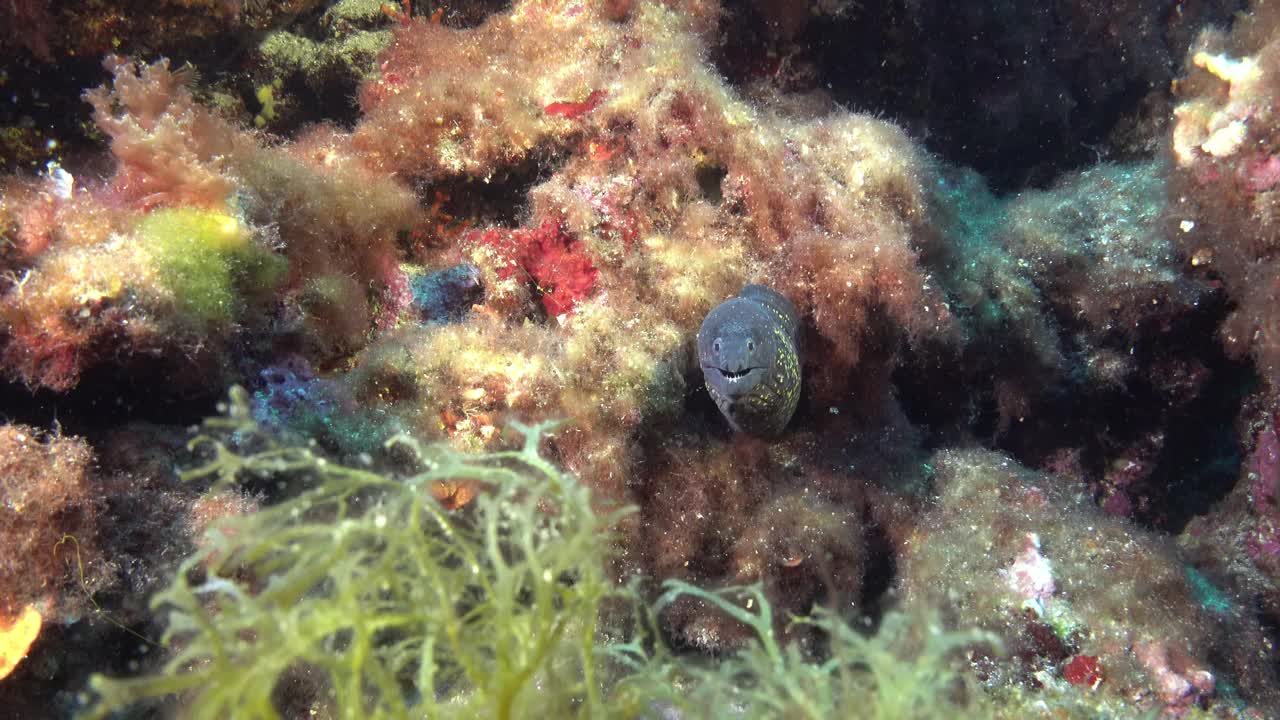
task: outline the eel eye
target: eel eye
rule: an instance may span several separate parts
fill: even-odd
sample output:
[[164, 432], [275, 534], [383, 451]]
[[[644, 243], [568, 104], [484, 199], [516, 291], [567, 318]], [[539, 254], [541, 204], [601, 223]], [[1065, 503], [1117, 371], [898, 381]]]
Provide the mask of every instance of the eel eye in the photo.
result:
[[718, 337], [713, 343], [713, 351], [718, 354], [721, 349], [721, 341]]
[[748, 340], [747, 344], [747, 348], [748, 352], [750, 352], [754, 351], [754, 341], [752, 340]]

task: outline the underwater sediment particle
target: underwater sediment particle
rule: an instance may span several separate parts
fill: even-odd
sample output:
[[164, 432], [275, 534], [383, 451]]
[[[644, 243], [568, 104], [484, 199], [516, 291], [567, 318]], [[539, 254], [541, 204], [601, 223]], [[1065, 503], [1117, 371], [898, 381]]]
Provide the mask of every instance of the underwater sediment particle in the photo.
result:
[[801, 382], [797, 312], [789, 300], [770, 288], [752, 284], [743, 288], [739, 295], [720, 304], [709, 313], [703, 322], [697, 339], [699, 359], [708, 391], [723, 414], [735, 430], [758, 436], [775, 436], [785, 428], [797, 408]]

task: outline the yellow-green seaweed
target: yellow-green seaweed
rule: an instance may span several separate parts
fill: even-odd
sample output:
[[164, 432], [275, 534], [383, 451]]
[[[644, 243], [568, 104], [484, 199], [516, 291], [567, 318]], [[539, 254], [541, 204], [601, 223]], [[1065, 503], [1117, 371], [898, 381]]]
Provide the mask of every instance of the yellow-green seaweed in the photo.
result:
[[[169, 613], [164, 642], [173, 651], [160, 674], [134, 679], [93, 678], [90, 686], [97, 696], [87, 716], [96, 719], [139, 701], [178, 693], [190, 719], [277, 718], [291, 688], [290, 673], [304, 672], [314, 678], [309, 695], [288, 700], [332, 709], [335, 717], [370, 719], [416, 717], [511, 718], [601, 715], [602, 700], [594, 669], [595, 626], [600, 602], [614, 587], [605, 575], [608, 527], [617, 517], [593, 512], [587, 489], [540, 456], [537, 447], [549, 425], [521, 429], [527, 439], [520, 450], [471, 456], [401, 438], [392, 441], [417, 464], [417, 470], [402, 479], [327, 462], [307, 448], [271, 447], [246, 455], [207, 435], [192, 442], [213, 452], [210, 462], [185, 474], [186, 479], [215, 478], [220, 486], [258, 479], [290, 478], [301, 490], [253, 514], [217, 523], [201, 550], [183, 563], [171, 585], [154, 598], [153, 605]], [[432, 497], [434, 483], [481, 481], [486, 487], [468, 507], [451, 513]], [[242, 437], [250, 424], [244, 391], [237, 391], [230, 423]]]
[[[539, 442], [555, 425], [511, 426], [525, 436], [519, 450], [470, 455], [400, 437], [388, 443], [413, 469], [395, 476], [329, 462], [308, 448], [279, 446], [256, 431], [245, 391], [234, 388], [227, 418], [212, 419], [191, 445], [209, 452], [209, 462], [183, 474], [186, 480], [212, 480], [215, 490], [244, 485], [273, 487], [284, 497], [255, 513], [220, 521], [152, 604], [168, 613], [167, 660], [155, 674], [131, 679], [92, 677], [87, 719], [105, 718], [144, 701], [176, 697], [187, 719], [273, 719], [304, 713], [333, 718], [607, 718], [710, 717], [728, 710], [742, 718], [827, 718], [865, 711], [860, 717], [903, 719], [992, 717], [989, 702], [961, 668], [965, 650], [1000, 653], [999, 639], [980, 631], [944, 631], [937, 618], [887, 614], [875, 635], [860, 633], [826, 609], [791, 622], [814, 627], [823, 649], [783, 642], [775, 633], [772, 607], [760, 585], [709, 590], [671, 579], [652, 608], [642, 600], [641, 581], [619, 586], [606, 570], [614, 542], [610, 529], [629, 509], [603, 515], [593, 509], [588, 489], [539, 454]], [[683, 595], [711, 604], [755, 633], [756, 643], [717, 661], [677, 654], [662, 643], [656, 619], [664, 607]], [[438, 483], [482, 483], [472, 503], [451, 511], [433, 498]]]
[[964, 669], [964, 653], [977, 649], [987, 656], [1003, 653], [1003, 643], [993, 634], [978, 630], [945, 630], [936, 611], [910, 615], [895, 611], [885, 615], [875, 635], [861, 634], [830, 609], [817, 608], [812, 616], [791, 618], [793, 625], [810, 625], [825, 639], [826, 647], [818, 653], [808, 651], [799, 643], [782, 644], [774, 631], [773, 609], [761, 585], [707, 590], [673, 578], [664, 582], [665, 593], [654, 603], [656, 612], [683, 596], [711, 604], [751, 630], [757, 641], [734, 655], [709, 664], [658, 655], [651, 657], [639, 644], [613, 646], [611, 653], [635, 672], [619, 682], [612, 699], [617, 708], [660, 707], [677, 711], [675, 717], [714, 717], [732, 707], [734, 717], [822, 720], [837, 717], [856, 717], [871, 720], [922, 720], [996, 717], [993, 705]]
[[276, 286], [283, 277], [287, 260], [253, 243], [250, 232], [239, 219], [227, 213], [190, 207], [158, 209], [145, 217], [138, 224], [137, 233], [159, 273], [159, 282], [171, 291], [181, 312], [199, 324], [224, 325], [234, 320], [242, 306], [241, 287], [248, 294], [260, 293]]

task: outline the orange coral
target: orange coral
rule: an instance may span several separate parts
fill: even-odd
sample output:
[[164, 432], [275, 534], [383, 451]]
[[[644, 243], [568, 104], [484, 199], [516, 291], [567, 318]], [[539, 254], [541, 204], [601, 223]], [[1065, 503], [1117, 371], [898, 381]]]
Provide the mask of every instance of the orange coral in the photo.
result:
[[25, 656], [39, 634], [44, 620], [35, 606], [28, 605], [19, 616], [10, 619], [0, 616], [0, 681], [8, 676]]

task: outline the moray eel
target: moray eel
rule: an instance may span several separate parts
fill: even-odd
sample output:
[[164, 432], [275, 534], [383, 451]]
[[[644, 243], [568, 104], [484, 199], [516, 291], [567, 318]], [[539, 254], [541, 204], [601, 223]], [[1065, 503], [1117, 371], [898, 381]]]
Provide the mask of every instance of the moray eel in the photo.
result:
[[801, 385], [799, 345], [799, 320], [793, 304], [786, 298], [770, 288], [752, 284], [743, 288], [739, 295], [718, 305], [704, 319], [697, 337], [698, 354], [707, 389], [724, 416], [736, 431], [764, 437], [777, 436], [786, 426], [797, 408]]

